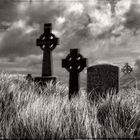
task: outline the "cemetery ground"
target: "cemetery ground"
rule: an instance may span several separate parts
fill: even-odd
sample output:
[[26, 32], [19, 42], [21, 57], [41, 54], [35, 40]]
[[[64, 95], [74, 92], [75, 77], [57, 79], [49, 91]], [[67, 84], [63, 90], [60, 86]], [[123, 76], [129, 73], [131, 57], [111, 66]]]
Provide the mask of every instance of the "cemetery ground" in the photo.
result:
[[28, 81], [23, 77], [19, 75], [13, 76], [7, 73], [1, 73], [0, 76], [0, 138], [31, 138], [35, 139], [58, 138], [82, 138], [86, 139], [91, 138], [132, 138], [140, 136], [140, 128], [139, 130], [140, 122], [140, 92], [133, 89], [126, 91], [125, 90], [121, 91], [116, 95], [110, 96], [108, 95], [106, 99], [101, 98], [97, 103], [91, 102], [87, 97], [87, 92], [81, 89], [78, 96], [69, 100], [68, 97], [68, 89], [66, 85], [58, 81], [55, 89], [52, 83], [48, 83], [48, 84], [44, 91], [34, 83]]

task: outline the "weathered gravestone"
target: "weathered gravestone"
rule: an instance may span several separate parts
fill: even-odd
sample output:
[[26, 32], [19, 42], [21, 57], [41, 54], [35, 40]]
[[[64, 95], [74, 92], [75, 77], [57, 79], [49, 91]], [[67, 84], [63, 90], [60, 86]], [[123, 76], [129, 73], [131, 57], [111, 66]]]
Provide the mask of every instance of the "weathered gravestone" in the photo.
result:
[[127, 62], [121, 70], [123, 73], [123, 75], [120, 79], [120, 89], [123, 89], [128, 90], [134, 88], [138, 89], [137, 88], [137, 82], [136, 78], [133, 73], [133, 69]]
[[31, 74], [27, 74], [26, 78], [25, 76], [26, 80], [28, 80], [29, 82], [33, 81], [32, 75]]
[[79, 51], [78, 49], [72, 49], [71, 48], [70, 53], [66, 58], [67, 59], [63, 59], [62, 62], [62, 67], [68, 69], [66, 70], [70, 73], [69, 86], [69, 99], [70, 99], [76, 95], [78, 93], [79, 89], [79, 74], [86, 66], [86, 58], [82, 58], [84, 57], [80, 54], [79, 54], [78, 50]]
[[38, 82], [44, 85], [47, 82], [53, 81], [55, 84], [56, 80], [56, 77], [53, 77], [52, 74], [52, 50], [55, 49], [55, 48], [58, 44], [58, 38], [56, 38], [54, 34], [52, 32], [52, 26], [49, 22], [48, 24], [45, 24], [44, 27], [44, 32], [39, 38], [39, 40], [38, 38], [36, 42], [37, 46], [38, 46], [42, 49], [43, 53], [43, 57], [42, 72], [42, 77], [37, 77], [35, 78], [35, 82]]
[[92, 66], [87, 69], [87, 87], [88, 97], [92, 100], [96, 101], [101, 97], [105, 98], [108, 92], [110, 94], [114, 94], [118, 93], [119, 89], [119, 68], [116, 66], [105, 64], [102, 65], [98, 65]]

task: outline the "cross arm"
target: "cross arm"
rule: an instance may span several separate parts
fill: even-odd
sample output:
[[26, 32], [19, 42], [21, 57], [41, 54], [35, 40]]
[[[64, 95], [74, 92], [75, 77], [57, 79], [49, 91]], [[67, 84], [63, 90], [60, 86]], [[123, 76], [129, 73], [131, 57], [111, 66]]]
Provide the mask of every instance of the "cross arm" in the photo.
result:
[[80, 65], [84, 67], [88, 66], [87, 65], [87, 60], [88, 59], [84, 58], [80, 61]]
[[44, 41], [43, 41], [39, 39], [36, 40], [36, 45], [39, 46], [40, 46], [44, 45]]
[[62, 67], [65, 68], [67, 67], [67, 60], [66, 59], [62, 59]]
[[55, 40], [55, 45], [59, 45], [59, 38], [56, 37]]

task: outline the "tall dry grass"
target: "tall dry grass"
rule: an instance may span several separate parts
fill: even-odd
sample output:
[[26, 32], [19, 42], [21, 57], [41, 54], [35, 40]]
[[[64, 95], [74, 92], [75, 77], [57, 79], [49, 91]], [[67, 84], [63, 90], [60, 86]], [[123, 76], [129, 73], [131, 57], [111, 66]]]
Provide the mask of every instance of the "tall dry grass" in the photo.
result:
[[70, 101], [68, 99], [68, 87], [60, 82], [56, 83], [56, 89], [52, 83], [48, 83], [48, 85], [44, 91], [37, 85], [34, 83], [30, 83], [24, 79], [24, 77], [17, 75], [13, 77], [9, 74], [5, 73], [1, 73], [0, 78], [0, 138], [31, 138], [35, 139], [58, 138], [82, 138], [86, 139], [91, 138], [132, 138], [140, 136], [139, 131], [140, 119], [140, 92], [133, 90], [125, 91], [121, 91], [116, 95], [112, 97], [108, 95], [107, 99], [102, 99], [95, 104], [94, 101], [92, 104], [87, 98], [87, 94], [85, 90], [81, 90], [77, 96]]

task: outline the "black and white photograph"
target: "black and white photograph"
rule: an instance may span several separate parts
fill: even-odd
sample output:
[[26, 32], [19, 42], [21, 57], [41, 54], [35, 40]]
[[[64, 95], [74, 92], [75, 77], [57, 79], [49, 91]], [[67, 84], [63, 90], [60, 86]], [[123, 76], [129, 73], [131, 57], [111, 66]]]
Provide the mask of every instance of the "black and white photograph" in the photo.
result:
[[140, 138], [140, 0], [0, 0], [0, 139], [125, 139], [131, 139]]

